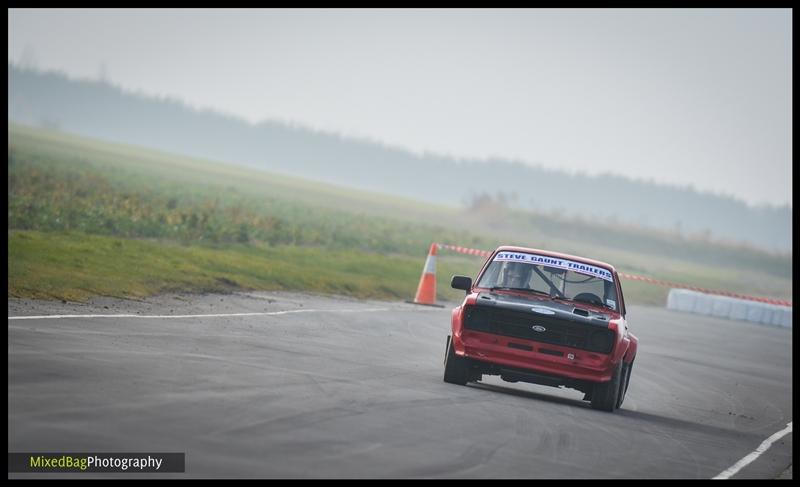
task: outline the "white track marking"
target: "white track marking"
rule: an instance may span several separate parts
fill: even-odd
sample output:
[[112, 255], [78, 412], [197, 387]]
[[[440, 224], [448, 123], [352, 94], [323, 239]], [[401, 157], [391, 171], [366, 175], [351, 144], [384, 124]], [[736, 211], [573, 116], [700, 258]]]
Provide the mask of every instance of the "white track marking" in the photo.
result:
[[740, 460], [731, 467], [714, 477], [713, 479], [728, 479], [734, 475], [744, 467], [756, 459], [768, 449], [773, 443], [787, 434], [792, 432], [792, 422], [789, 422], [786, 428], [774, 434], [762, 443], [757, 449]]
[[136, 318], [167, 319], [201, 318], [214, 317], [262, 316], [273, 316], [298, 313], [329, 312], [341, 312], [345, 313], [358, 312], [370, 312], [389, 311], [391, 308], [365, 308], [361, 309], [306, 309], [269, 312], [236, 313], [218, 314], [175, 315], [148, 315], [126, 314], [108, 314], [86, 315], [51, 315], [29, 316], [9, 316], [8, 320], [58, 319], [69, 318]]

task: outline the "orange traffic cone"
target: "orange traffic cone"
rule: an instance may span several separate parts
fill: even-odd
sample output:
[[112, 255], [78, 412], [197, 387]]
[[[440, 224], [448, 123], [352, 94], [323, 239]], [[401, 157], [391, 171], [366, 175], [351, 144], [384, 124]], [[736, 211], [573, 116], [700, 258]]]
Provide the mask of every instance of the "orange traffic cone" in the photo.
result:
[[414, 301], [406, 301], [410, 303], [441, 307], [445, 306], [435, 304], [436, 296], [436, 258], [438, 247], [437, 243], [433, 243], [430, 248], [418, 287]]

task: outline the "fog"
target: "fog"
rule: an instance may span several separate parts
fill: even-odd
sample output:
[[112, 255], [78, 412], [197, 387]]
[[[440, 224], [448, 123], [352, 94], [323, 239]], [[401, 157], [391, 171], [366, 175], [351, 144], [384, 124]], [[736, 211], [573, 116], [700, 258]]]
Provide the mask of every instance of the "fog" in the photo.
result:
[[611, 173], [730, 195], [751, 204], [791, 204], [791, 13], [789, 9], [505, 10], [243, 10], [9, 9], [8, 61], [45, 69], [59, 69], [75, 77], [105, 78], [129, 90], [177, 98], [199, 108], [211, 108], [255, 122], [278, 120], [343, 134], [369, 138], [413, 151], [472, 158], [501, 157], [578, 174]]
[[298, 177], [458, 207], [494, 207], [497, 222], [504, 220], [503, 210], [521, 209], [587, 222], [641, 226], [678, 236], [710, 238], [717, 241], [742, 242], [768, 250], [787, 252], [791, 247], [791, 211], [787, 208], [751, 208], [739, 200], [698, 192], [686, 187], [674, 187], [609, 175], [592, 176], [548, 170], [507, 159], [457, 159], [427, 154], [421, 155], [396, 147], [275, 122], [252, 125], [242, 119], [211, 111], [198, 111], [178, 101], [131, 94], [105, 82], [71, 80], [61, 73], [32, 71], [9, 65], [9, 119], [16, 122], [209, 159], [228, 162]]
[[306, 178], [463, 207], [491, 198], [505, 206], [593, 221], [637, 225], [685, 236], [746, 243], [770, 250], [791, 249], [791, 15], [789, 9], [615, 10], [401, 10], [9, 9], [9, 120], [254, 167]]

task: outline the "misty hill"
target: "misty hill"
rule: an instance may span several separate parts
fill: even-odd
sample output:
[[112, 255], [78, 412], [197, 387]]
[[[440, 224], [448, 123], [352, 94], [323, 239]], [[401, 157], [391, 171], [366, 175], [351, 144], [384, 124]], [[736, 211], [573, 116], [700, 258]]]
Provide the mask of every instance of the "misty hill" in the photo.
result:
[[179, 101], [130, 93], [104, 82], [70, 79], [61, 73], [26, 70], [8, 64], [8, 119], [23, 124], [53, 128], [93, 137], [238, 164], [300, 177], [462, 207], [490, 196], [505, 202], [508, 206], [602, 222], [611, 221], [679, 232], [686, 236], [704, 235], [716, 240], [746, 243], [769, 250], [788, 251], [791, 247], [791, 210], [787, 207], [752, 207], [732, 198], [634, 180], [614, 175], [586, 176], [534, 167], [510, 160], [463, 160], [428, 154], [420, 155], [371, 141], [348, 138], [277, 122], [250, 123], [215, 111], [198, 111]]

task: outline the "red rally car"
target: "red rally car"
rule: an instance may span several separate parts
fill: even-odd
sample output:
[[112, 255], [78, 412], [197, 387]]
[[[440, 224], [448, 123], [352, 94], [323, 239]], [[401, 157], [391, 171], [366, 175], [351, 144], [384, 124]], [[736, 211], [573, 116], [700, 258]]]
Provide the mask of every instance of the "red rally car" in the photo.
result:
[[609, 264], [580, 257], [530, 248], [503, 246], [495, 250], [483, 266], [474, 284], [469, 276], [453, 276], [451, 286], [467, 292], [464, 302], [452, 311], [452, 335], [447, 337], [444, 382], [464, 385], [468, 382], [481, 380], [483, 375], [499, 375], [504, 381], [515, 382], [519, 381], [580, 390], [595, 409], [613, 411], [621, 406], [629, 384], [639, 341], [629, 330], [622, 290], [616, 270]]

